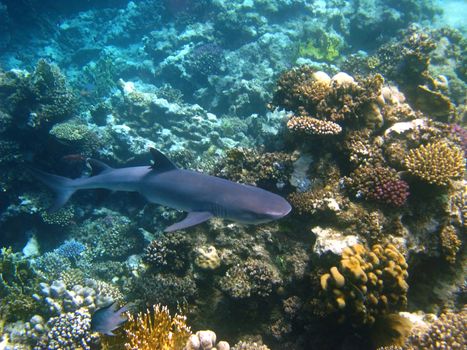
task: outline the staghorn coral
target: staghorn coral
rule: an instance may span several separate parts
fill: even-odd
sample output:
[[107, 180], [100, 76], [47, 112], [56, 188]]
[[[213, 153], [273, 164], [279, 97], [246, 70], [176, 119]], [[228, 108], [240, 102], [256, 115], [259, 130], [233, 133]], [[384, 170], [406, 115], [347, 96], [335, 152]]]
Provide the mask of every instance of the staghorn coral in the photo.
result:
[[369, 325], [374, 324], [378, 317], [397, 311], [406, 306], [408, 285], [406, 281], [408, 274], [406, 261], [397, 248], [390, 244], [386, 246], [376, 245], [369, 249], [359, 244], [343, 249], [341, 260], [338, 267], [334, 266], [330, 268], [329, 272], [321, 275], [320, 282], [329, 310], [339, 313], [341, 322], [348, 319], [354, 326]]
[[380, 167], [361, 167], [356, 169], [345, 181], [346, 185], [353, 194], [357, 197], [362, 197], [367, 200], [371, 200], [397, 207], [404, 205], [409, 194], [408, 189], [408, 184], [399, 178], [395, 170], [387, 167]]
[[190, 328], [187, 324], [186, 317], [180, 314], [171, 315], [167, 307], [158, 304], [142, 313], [142, 312], [135, 316], [130, 315], [124, 329], [127, 340], [125, 344], [125, 349], [132, 350], [161, 350], [182, 349], [187, 342], [191, 334]]
[[430, 184], [434, 184], [442, 186], [447, 186], [450, 182], [450, 180], [460, 178], [464, 175], [465, 169], [465, 161], [462, 150], [455, 146], [451, 146], [443, 141], [438, 141], [410, 150], [404, 160], [405, 166], [411, 174], [415, 175]]
[[427, 330], [418, 330], [411, 335], [406, 343], [402, 348], [404, 350], [427, 349], [444, 349], [459, 350], [467, 348], [467, 335], [465, 331], [467, 328], [467, 310], [465, 306], [462, 310], [458, 312], [449, 311], [442, 314], [433, 322]]

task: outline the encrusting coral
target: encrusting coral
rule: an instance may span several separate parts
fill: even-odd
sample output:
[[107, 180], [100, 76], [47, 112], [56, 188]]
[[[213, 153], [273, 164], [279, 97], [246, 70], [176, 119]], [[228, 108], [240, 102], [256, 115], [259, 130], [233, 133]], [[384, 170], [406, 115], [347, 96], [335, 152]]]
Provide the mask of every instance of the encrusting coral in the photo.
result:
[[339, 312], [341, 321], [349, 320], [354, 326], [367, 325], [372, 325], [380, 316], [395, 312], [405, 307], [407, 303], [407, 297], [408, 285], [406, 281], [408, 275], [407, 270], [408, 266], [403, 256], [396, 247], [390, 244], [386, 246], [376, 245], [369, 249], [362, 245], [356, 244], [343, 250], [340, 265], [331, 267], [328, 273], [324, 273], [320, 278], [321, 287], [328, 302], [329, 311]]
[[412, 150], [411, 150], [404, 160], [405, 165], [409, 172], [414, 175], [429, 183], [444, 186], [448, 185], [452, 179], [457, 179], [463, 177], [465, 170], [465, 163], [464, 154], [462, 150], [455, 146], [451, 146], [443, 141], [438, 141], [424, 145]]

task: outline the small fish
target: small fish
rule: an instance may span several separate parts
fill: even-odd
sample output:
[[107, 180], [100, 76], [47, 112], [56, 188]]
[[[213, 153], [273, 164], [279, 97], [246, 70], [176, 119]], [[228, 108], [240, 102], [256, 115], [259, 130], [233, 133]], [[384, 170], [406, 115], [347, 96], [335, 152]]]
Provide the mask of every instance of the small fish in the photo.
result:
[[111, 336], [115, 335], [111, 332], [113, 331], [121, 326], [128, 320], [124, 314], [128, 309], [128, 304], [118, 309], [117, 302], [114, 302], [109, 305], [101, 308], [95, 311], [91, 318], [91, 331], [97, 332]]

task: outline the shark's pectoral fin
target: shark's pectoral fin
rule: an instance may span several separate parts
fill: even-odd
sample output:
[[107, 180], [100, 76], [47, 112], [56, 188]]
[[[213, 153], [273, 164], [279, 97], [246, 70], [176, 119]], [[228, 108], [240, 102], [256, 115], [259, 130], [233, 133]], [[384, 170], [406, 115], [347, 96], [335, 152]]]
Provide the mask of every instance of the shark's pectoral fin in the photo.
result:
[[163, 231], [168, 232], [170, 232], [183, 229], [199, 224], [208, 220], [212, 217], [213, 217], [213, 214], [209, 212], [189, 212], [186, 218], [181, 221], [169, 226]]

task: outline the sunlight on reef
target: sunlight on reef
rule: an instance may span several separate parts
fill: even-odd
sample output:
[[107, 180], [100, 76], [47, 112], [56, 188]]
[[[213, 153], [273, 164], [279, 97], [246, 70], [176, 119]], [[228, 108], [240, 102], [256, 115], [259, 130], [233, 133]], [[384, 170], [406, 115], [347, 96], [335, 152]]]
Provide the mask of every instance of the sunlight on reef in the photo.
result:
[[0, 0], [0, 350], [82, 349], [273, 350], [345, 349], [374, 350], [467, 349], [466, 319], [467, 139], [467, 43], [465, 22], [466, 2], [455, 0], [313, 0], [98, 0], [92, 1]]

